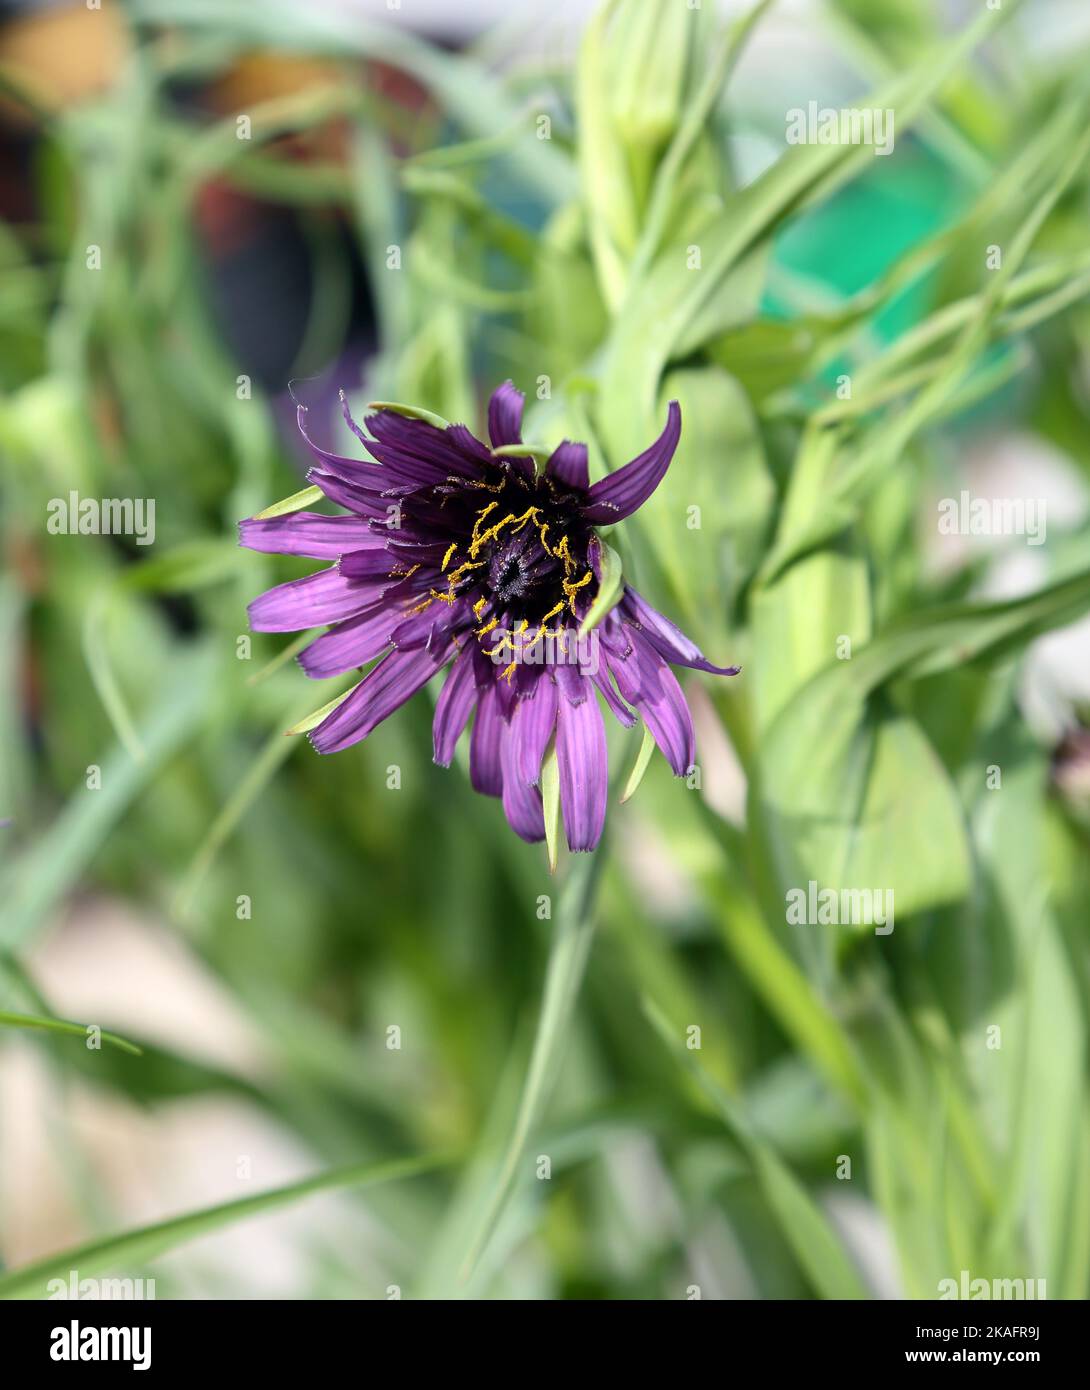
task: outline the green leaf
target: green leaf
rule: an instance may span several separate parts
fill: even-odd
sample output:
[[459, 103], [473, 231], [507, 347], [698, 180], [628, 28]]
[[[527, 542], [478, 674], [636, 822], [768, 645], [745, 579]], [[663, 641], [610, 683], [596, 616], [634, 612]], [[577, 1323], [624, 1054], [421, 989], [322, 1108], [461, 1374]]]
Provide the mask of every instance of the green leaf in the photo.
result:
[[145, 755], [130, 708], [109, 658], [109, 644], [107, 624], [111, 603], [117, 591], [105, 586], [92, 596], [84, 617], [82, 636], [82, 651], [92, 682], [117, 737], [134, 761], [143, 763]]
[[367, 406], [368, 410], [378, 411], [382, 410], [389, 411], [407, 418], [423, 421], [440, 430], [445, 430], [448, 426], [449, 422], [437, 414], [421, 408], [390, 401], [370, 401]]
[[615, 309], [623, 299], [627, 274], [626, 263], [636, 244], [638, 217], [625, 149], [617, 137], [610, 113], [607, 74], [607, 30], [617, 0], [610, 0], [592, 16], [582, 35], [576, 69], [575, 93], [580, 132], [578, 155], [583, 198], [587, 211], [590, 243], [603, 300], [610, 309]]
[[[987, 1020], [999, 1028], [1002, 1046], [988, 1053], [989, 1088], [999, 1101], [992, 1114], [1009, 1137], [999, 1171], [1002, 1219], [990, 1231], [993, 1257], [1002, 1249], [1002, 1242], [1025, 1231], [1038, 1262], [1034, 1273], [1047, 1273], [1050, 1297], [1084, 1298], [1088, 1252], [1084, 1225], [1075, 1216], [1090, 1200], [1087, 1183], [1089, 1157], [1084, 1058], [1088, 1039], [1085, 996], [1071, 967], [1070, 942], [1065, 942], [1055, 911], [1046, 841], [1048, 810], [1048, 759], [1025, 729], [1014, 725], [992, 736], [1001, 751], [993, 755], [1002, 768], [1002, 791], [988, 790], [983, 777], [978, 781], [977, 848], [994, 895], [971, 905], [958, 927], [984, 944], [989, 958], [996, 956]], [[1003, 987], [1013, 961], [1023, 988], [1015, 992]]]
[[548, 860], [550, 873], [555, 873], [558, 861], [559, 845], [560, 787], [558, 761], [554, 742], [551, 742], [544, 758], [541, 773], [541, 785]]
[[101, 788], [90, 796], [81, 784], [45, 833], [39, 836], [29, 851], [0, 873], [0, 900], [4, 901], [3, 941], [9, 948], [17, 945], [40, 927], [51, 910], [75, 885], [132, 801], [166, 762], [206, 720], [218, 655], [213, 644], [193, 649], [183, 649], [161, 672], [161, 692], [137, 732], [145, 755], [143, 762], [135, 762], [122, 745], [109, 750], [95, 759], [102, 771]]
[[642, 155], [651, 156], [670, 138], [682, 113], [685, 80], [692, 29], [698, 17], [698, 10], [666, 0], [621, 0], [609, 32], [608, 61], [613, 78], [605, 86], [613, 126], [619, 139], [628, 147], [634, 166]]
[[224, 582], [237, 574], [245, 558], [234, 544], [218, 539], [201, 539], [181, 544], [159, 554], [141, 561], [125, 570], [119, 581], [122, 587], [137, 592], [171, 593], [192, 592]]
[[627, 780], [620, 799], [621, 803], [628, 801], [636, 792], [643, 779], [656, 745], [654, 737], [645, 724], [643, 727], [641, 743], [634, 765]]
[[623, 569], [620, 555], [603, 541], [600, 545], [600, 573], [598, 591], [578, 630], [578, 635], [581, 639], [594, 629], [622, 599], [624, 594]]
[[318, 486], [310, 486], [268, 507], [256, 514], [255, 520], [270, 519], [299, 511], [320, 500], [324, 495]]
[[672, 1056], [703, 1092], [748, 1160], [767, 1203], [778, 1222], [780, 1231], [821, 1298], [834, 1300], [865, 1299], [870, 1296], [855, 1267], [823, 1213], [773, 1149], [751, 1126], [744, 1111], [701, 1066], [698, 1053], [686, 1047], [675, 1029], [651, 999], [645, 998], [642, 1007]]
[[[278, 731], [269, 738], [212, 822], [191, 861], [175, 901], [175, 908], [181, 918], [187, 916], [200, 885], [224, 845], [252, 804], [296, 746], [286, 740], [286, 736]], [[336, 707], [339, 700], [330, 703]]]
[[[865, 709], [848, 704], [821, 702], [829, 720], [821, 729], [822, 747], [809, 745], [802, 763], [795, 762], [790, 792], [786, 785], [786, 759], [802, 756], [796, 727], [788, 716], [772, 727], [761, 754], [762, 777], [757, 785], [758, 802], [773, 848], [782, 886], [805, 891], [811, 879], [821, 887], [891, 893], [897, 917], [960, 899], [969, 890], [970, 858], [963, 812], [950, 777], [917, 724], [875, 700]], [[805, 703], [809, 687], [797, 698]]]
[[[872, 634], [869, 564], [858, 543], [848, 537], [821, 551], [805, 556], [770, 583], [755, 585], [749, 604], [754, 650], [753, 664], [754, 701], [759, 731], [765, 731], [795, 693], [836, 656], [845, 637], [853, 652], [865, 644]], [[835, 464], [835, 440], [830, 433], [811, 427], [804, 434], [795, 458], [787, 500], [780, 517], [779, 533], [790, 530], [798, 517], [808, 517], [826, 493]]]
[[529, 1139], [540, 1118], [557, 1071], [586, 964], [594, 929], [593, 907], [600, 866], [604, 857], [601, 844], [594, 854], [576, 856], [557, 908], [537, 1030], [516, 1119], [495, 1182], [492, 1199], [483, 1213], [473, 1233], [460, 1273], [464, 1282], [470, 1279], [498, 1224], [516, 1182], [519, 1167]]
[[313, 1194], [344, 1188], [369, 1187], [413, 1177], [451, 1163], [451, 1156], [433, 1155], [377, 1164], [371, 1162], [354, 1164], [277, 1188], [74, 1247], [0, 1276], [0, 1299], [45, 1298], [48, 1282], [55, 1278], [67, 1279], [70, 1269], [78, 1269], [85, 1278], [117, 1267], [139, 1267], [197, 1237], [216, 1231], [246, 1218], [285, 1207]]
[[[818, 1071], [833, 1086], [861, 1110], [867, 1100], [864, 1078], [848, 1033], [789, 953], [781, 946], [769, 924], [748, 898], [738, 893], [728, 893], [719, 901], [716, 922], [725, 944], [770, 1013]], [[727, 826], [708, 808], [701, 808], [718, 837], [727, 834]], [[732, 855], [739, 858], [745, 851], [745, 842], [732, 846]]]
[[678, 399], [684, 423], [677, 453], [659, 486], [633, 519], [683, 609], [677, 620], [715, 660], [725, 661], [730, 633], [729, 609], [734, 596], [756, 568], [763, 539], [769, 527], [775, 493], [753, 409], [736, 382], [721, 367], [712, 365], [671, 370], [664, 379], [660, 400]]
[[[1004, 298], [1012, 289], [1012, 278], [1027, 255], [1049, 213], [1084, 166], [1090, 147], [1090, 134], [1088, 130], [1070, 151], [1064, 144], [1055, 152], [1063, 160], [1042, 194], [1033, 201], [1004, 255], [1002, 266], [994, 272], [986, 289], [973, 300], [945, 357], [920, 364], [913, 373], [926, 384], [905, 408], [890, 414], [885, 428], [863, 434], [860, 444], [838, 442], [838, 466], [829, 478], [825, 494], [806, 514], [792, 508], [789, 523], [782, 526], [761, 571], [766, 581], [779, 574], [791, 560], [836, 536], [856, 519], [859, 504], [897, 462], [919, 430], [948, 411], [993, 333], [998, 335]], [[898, 360], [927, 337], [929, 325], [921, 325], [909, 339], [909, 347], [895, 343], [887, 354], [887, 363]], [[950, 306], [933, 317], [941, 324], [954, 317]]]
[[319, 725], [352, 693], [351, 688], [337, 696], [284, 731], [284, 736], [292, 736], [307, 733]]
[[527, 444], [495, 446], [491, 451], [496, 457], [507, 458], [529, 458], [538, 461], [543, 461], [548, 459], [552, 452], [549, 448]]
[[660, 248], [678, 202], [678, 191], [683, 175], [691, 166], [693, 154], [711, 122], [734, 68], [754, 30], [774, 0], [759, 0], [726, 32], [686, 103], [670, 144], [656, 171], [632, 271], [632, 282], [641, 280]]
[[[0, 1011], [0, 1025], [48, 1031], [66, 1035], [77, 1036], [86, 1041], [89, 1029], [97, 1025], [89, 1025], [53, 1018]], [[130, 1054], [137, 1056], [142, 1055], [142, 1048], [112, 1033], [99, 1029], [98, 1034], [102, 1041]]]
[[265, 681], [300, 653], [307, 644], [313, 640], [318, 629], [309, 629], [302, 632], [256, 672], [247, 677], [246, 684], [252, 687], [260, 684]]
[[1047, 629], [1074, 619], [1090, 607], [1090, 571], [1038, 593], [994, 605], [952, 605], [897, 622], [846, 660], [834, 660], [794, 695], [773, 723], [762, 743], [759, 778], [751, 787], [752, 803], [766, 827], [782, 886], [804, 888], [810, 879], [829, 887], [892, 890], [897, 913], [902, 916], [962, 897], [968, 891], [970, 868], [964, 813], [948, 774], [918, 727], [891, 705], [882, 688], [896, 676], [920, 678], [982, 656], [1002, 653]]
[[571, 164], [554, 146], [559, 143], [540, 140], [523, 115], [521, 104], [510, 96], [503, 81], [484, 63], [468, 52], [451, 54], [415, 35], [407, 26], [365, 19], [353, 11], [301, 6], [294, 0], [269, 0], [257, 7], [248, 0], [133, 0], [132, 12], [137, 23], [174, 26], [197, 37], [227, 35], [236, 43], [298, 53], [317, 53], [339, 60], [358, 55], [412, 76], [433, 95], [439, 107], [470, 136], [488, 138], [503, 130], [520, 129], [520, 137], [507, 152], [504, 169], [517, 183], [553, 204], [571, 198], [576, 190]]
[[136, 763], [144, 760], [145, 752], [136, 727], [136, 721], [110, 657], [111, 630], [128, 626], [112, 619], [132, 616], [123, 609], [129, 593], [173, 593], [190, 592], [226, 581], [239, 570], [240, 551], [220, 540], [196, 540], [133, 564], [92, 593], [84, 615], [81, 646], [91, 679], [117, 737]]
[[[823, 197], [873, 155], [866, 146], [795, 145], [768, 170], [729, 200], [697, 237], [689, 233], [683, 243], [664, 245], [656, 263], [664, 272], [633, 280], [628, 297], [612, 301], [618, 310], [603, 362], [604, 436], [617, 457], [631, 457], [641, 447], [638, 442], [651, 426], [649, 415], [664, 368], [683, 343], [687, 352], [700, 345], [693, 331], [724, 282], [791, 212], [809, 199]], [[905, 132], [950, 75], [991, 31], [1011, 15], [1014, 4], [997, 11], [985, 11], [952, 41], [944, 41], [934, 52], [861, 103], [871, 108], [894, 108], [897, 131]], [[707, 318], [704, 330], [717, 336], [733, 325]], [[699, 246], [699, 270], [690, 261], [685, 242]], [[632, 400], [648, 403], [644, 409], [631, 409]]]

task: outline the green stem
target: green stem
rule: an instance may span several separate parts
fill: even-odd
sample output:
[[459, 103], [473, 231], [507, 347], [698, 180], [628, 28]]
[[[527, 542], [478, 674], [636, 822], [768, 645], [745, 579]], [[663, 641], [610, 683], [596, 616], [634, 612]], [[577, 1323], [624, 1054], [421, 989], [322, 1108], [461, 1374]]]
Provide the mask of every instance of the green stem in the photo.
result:
[[[529, 1065], [515, 1120], [493, 1195], [475, 1229], [460, 1271], [461, 1281], [469, 1281], [492, 1238], [515, 1185], [517, 1171], [531, 1133], [541, 1117], [558, 1069], [561, 1050], [584, 973], [595, 926], [594, 901], [605, 852], [604, 841], [593, 854], [581, 857], [574, 863], [562, 895], [548, 960], [540, 1014]], [[610, 800], [615, 800], [615, 789], [611, 787]]]

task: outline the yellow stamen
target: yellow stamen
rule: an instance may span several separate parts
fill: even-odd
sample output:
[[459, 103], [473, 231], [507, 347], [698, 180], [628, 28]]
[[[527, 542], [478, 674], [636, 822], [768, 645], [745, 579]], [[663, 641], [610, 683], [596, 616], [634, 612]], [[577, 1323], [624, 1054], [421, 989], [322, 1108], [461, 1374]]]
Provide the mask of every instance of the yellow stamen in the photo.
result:
[[448, 576], [448, 582], [451, 586], [455, 585], [464, 573], [470, 570], [484, 567], [484, 562], [480, 562], [466, 561]]
[[479, 527], [487, 515], [499, 505], [497, 501], [492, 501], [485, 506], [477, 515], [475, 519], [471, 539], [470, 552], [471, 556], [475, 554], [475, 547], [478, 543]]
[[563, 611], [566, 604], [563, 601], [559, 602], [542, 617], [541, 622], [543, 626], [548, 620]]
[[588, 570], [580, 580], [576, 582], [563, 581], [563, 590], [567, 596], [568, 606], [572, 614], [576, 613], [575, 604], [577, 591], [593, 579], [593, 572]]
[[457, 549], [457, 542], [453, 542], [446, 552], [441, 565], [441, 572], [445, 572], [448, 564], [451, 558]]
[[519, 529], [529, 521], [536, 518], [538, 509], [532, 506], [520, 517], [516, 517], [514, 513], [509, 513], [499, 521], [482, 533], [478, 533], [477, 527], [479, 523], [495, 504], [493, 503], [484, 509], [480, 514], [474, 528], [474, 532], [469, 551], [471, 558], [475, 559], [480, 547], [490, 540], [495, 539], [503, 528], [510, 523], [515, 529]]

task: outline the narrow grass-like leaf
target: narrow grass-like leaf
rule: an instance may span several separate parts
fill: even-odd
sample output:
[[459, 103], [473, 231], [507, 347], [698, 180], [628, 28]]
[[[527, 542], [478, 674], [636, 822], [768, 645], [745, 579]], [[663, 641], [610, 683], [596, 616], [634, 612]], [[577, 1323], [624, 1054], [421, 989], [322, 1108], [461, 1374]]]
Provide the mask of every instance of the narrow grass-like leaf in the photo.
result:
[[385, 410], [408, 418], [422, 421], [431, 425], [437, 429], [443, 430], [447, 428], [449, 422], [433, 412], [417, 407], [397, 402], [387, 401], [370, 401], [367, 405], [367, 409], [375, 411]]
[[144, 761], [145, 755], [128, 702], [124, 695], [109, 658], [106, 625], [111, 596], [109, 589], [102, 589], [94, 595], [86, 610], [82, 634], [83, 655], [95, 689], [117, 737], [132, 758], [138, 763]]
[[306, 733], [315, 728], [343, 702], [353, 692], [350, 690], [343, 692], [284, 731], [284, 736], [292, 736]]
[[317, 629], [309, 629], [300, 634], [272, 658], [257, 672], [247, 677], [246, 684], [250, 686], [257, 686], [274, 674], [296, 656], [314, 637]]
[[226, 1227], [244, 1219], [288, 1206], [313, 1194], [345, 1188], [362, 1188], [402, 1180], [440, 1168], [454, 1161], [450, 1155], [434, 1155], [378, 1163], [358, 1163], [251, 1196], [217, 1205], [65, 1250], [0, 1277], [0, 1299], [44, 1298], [49, 1280], [59, 1277], [67, 1279], [69, 1270], [76, 1268], [84, 1278], [112, 1268], [141, 1266], [195, 1238]]
[[741, 1106], [721, 1089], [698, 1062], [699, 1054], [685, 1047], [680, 1037], [651, 999], [644, 998], [643, 1005], [648, 1018], [675, 1060], [694, 1079], [750, 1162], [760, 1188], [778, 1222], [780, 1231], [821, 1297], [832, 1300], [865, 1298], [869, 1296], [860, 1276], [822, 1212], [773, 1149], [752, 1127]]
[[795, 693], [770, 726], [761, 748], [761, 777], [751, 785], [751, 807], [759, 812], [777, 861], [781, 888], [805, 886], [810, 879], [835, 889], [867, 887], [892, 894], [899, 915], [957, 900], [969, 888], [970, 852], [961, 804], [947, 772], [917, 725], [889, 704], [883, 688], [895, 675], [922, 677], [1025, 642], [1031, 636], [1075, 618], [1090, 608], [1090, 571], [1051, 587], [1015, 600], [989, 605], [957, 605], [909, 616], [869, 642], [848, 661], [833, 660]]
[[597, 593], [578, 630], [578, 635], [581, 639], [594, 629], [622, 599], [624, 595], [623, 566], [619, 554], [609, 545], [602, 543], [600, 549], [600, 573]]
[[286, 740], [278, 730], [267, 741], [257, 758], [253, 761], [212, 823], [191, 862], [176, 900], [176, 909], [181, 916], [187, 915], [197, 890], [222, 847], [256, 798], [296, 746]]
[[468, 1281], [490, 1241], [515, 1184], [529, 1137], [540, 1119], [557, 1070], [593, 936], [595, 891], [605, 851], [601, 843], [594, 854], [576, 856], [560, 899], [555, 920], [538, 1025], [519, 1108], [502, 1165], [498, 1170], [492, 1197], [473, 1234], [461, 1270], [461, 1278]]
[[268, 507], [256, 514], [256, 520], [269, 519], [297, 512], [320, 500], [324, 495], [318, 486], [310, 486]]
[[138, 732], [146, 756], [142, 763], [135, 762], [123, 747], [116, 747], [98, 761], [102, 771], [102, 788], [90, 796], [82, 786], [74, 792], [66, 807], [25, 856], [6, 867], [0, 878], [0, 899], [6, 904], [0, 934], [6, 946], [15, 947], [39, 928], [51, 909], [73, 888], [114, 825], [148, 780], [207, 717], [208, 700], [217, 659], [215, 648], [205, 645], [195, 650], [185, 650], [162, 669], [162, 694]]
[[543, 761], [540, 784], [542, 795], [548, 861], [550, 873], [555, 873], [558, 861], [559, 847], [560, 790], [558, 761], [554, 743], [551, 743]]
[[620, 798], [622, 804], [630, 799], [635, 793], [642, 782], [656, 745], [654, 737], [646, 725], [643, 725], [641, 744], [634, 764], [626, 782]]
[[491, 450], [495, 456], [503, 458], [529, 458], [538, 461], [545, 461], [553, 451], [547, 448], [528, 444], [515, 444], [495, 447]]
[[865, 1103], [866, 1089], [863, 1072], [847, 1034], [825, 1006], [804, 973], [776, 939], [760, 913], [747, 900], [737, 899], [721, 906], [718, 924], [724, 940], [773, 1016], [830, 1084], [861, 1108]]
[[[46, 1031], [60, 1034], [80, 1037], [86, 1041], [90, 1030], [98, 1025], [88, 1025], [54, 1018], [0, 1011], [0, 1026], [6, 1026]], [[99, 1029], [97, 1035], [102, 1041], [130, 1054], [136, 1056], [142, 1055], [142, 1049], [135, 1044], [115, 1034]]]

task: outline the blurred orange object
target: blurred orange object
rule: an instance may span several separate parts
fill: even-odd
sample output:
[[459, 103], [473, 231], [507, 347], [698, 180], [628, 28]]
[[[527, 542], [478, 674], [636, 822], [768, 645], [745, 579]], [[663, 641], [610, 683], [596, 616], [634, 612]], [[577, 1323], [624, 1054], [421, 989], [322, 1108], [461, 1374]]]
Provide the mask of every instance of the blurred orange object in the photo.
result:
[[[37, 106], [51, 113], [73, 106], [111, 87], [130, 48], [128, 33], [115, 5], [91, 10], [83, 3], [73, 3], [15, 17], [0, 28], [0, 67]], [[26, 107], [6, 97], [0, 100], [0, 116], [10, 124], [28, 125], [34, 122]]]
[[[266, 101], [303, 92], [343, 85], [344, 66], [313, 58], [258, 51], [241, 57], [207, 89], [205, 99], [210, 107], [219, 114], [245, 112]], [[346, 130], [342, 121], [331, 120], [307, 133], [305, 141], [285, 142], [300, 145], [313, 157], [339, 162], [346, 153]]]

